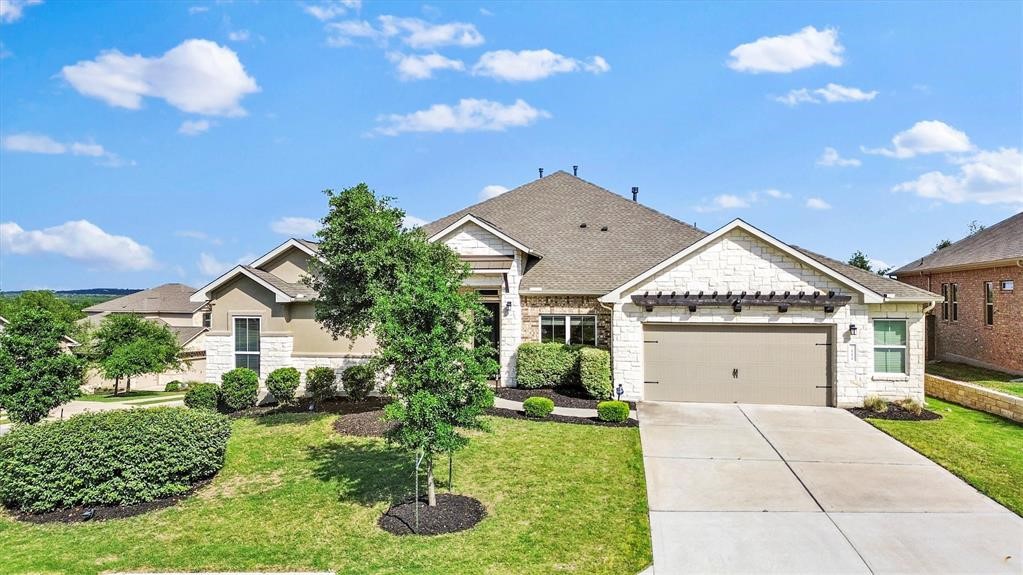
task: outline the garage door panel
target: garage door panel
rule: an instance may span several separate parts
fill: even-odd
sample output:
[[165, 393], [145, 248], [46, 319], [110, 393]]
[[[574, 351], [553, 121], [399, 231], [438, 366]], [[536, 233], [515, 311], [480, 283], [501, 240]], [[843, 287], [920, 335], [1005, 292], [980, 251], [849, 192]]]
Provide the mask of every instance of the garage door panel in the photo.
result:
[[721, 326], [659, 325], [645, 325], [645, 398], [656, 401], [728, 402], [809, 405], [828, 405], [830, 327], [826, 326], [729, 325]]

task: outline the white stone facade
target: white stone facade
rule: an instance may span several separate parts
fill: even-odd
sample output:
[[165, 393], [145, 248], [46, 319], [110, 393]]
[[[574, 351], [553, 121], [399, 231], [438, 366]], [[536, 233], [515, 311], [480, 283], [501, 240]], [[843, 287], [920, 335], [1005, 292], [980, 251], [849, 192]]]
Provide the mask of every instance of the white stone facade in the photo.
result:
[[[615, 385], [622, 384], [627, 399], [642, 400], [644, 378], [643, 323], [739, 324], [744, 323], [811, 324], [833, 325], [831, 361], [835, 404], [841, 407], [861, 405], [864, 397], [874, 394], [893, 399], [909, 397], [922, 401], [924, 362], [924, 306], [920, 304], [863, 304], [863, 297], [850, 288], [741, 230], [733, 230], [718, 240], [677, 263], [670, 269], [624, 295], [624, 300], [634, 293], [684, 291], [726, 292], [785, 291], [826, 292], [830, 290], [855, 296], [849, 305], [837, 307], [833, 313], [825, 313], [822, 308], [803, 309], [794, 306], [785, 313], [779, 313], [776, 308], [747, 306], [740, 314], [727, 307], [700, 307], [693, 313], [682, 307], [655, 307], [650, 313], [631, 303], [615, 303], [612, 324], [613, 377]], [[907, 374], [873, 374], [873, 319], [905, 319], [907, 323]], [[850, 325], [857, 325], [857, 335], [850, 335]]]

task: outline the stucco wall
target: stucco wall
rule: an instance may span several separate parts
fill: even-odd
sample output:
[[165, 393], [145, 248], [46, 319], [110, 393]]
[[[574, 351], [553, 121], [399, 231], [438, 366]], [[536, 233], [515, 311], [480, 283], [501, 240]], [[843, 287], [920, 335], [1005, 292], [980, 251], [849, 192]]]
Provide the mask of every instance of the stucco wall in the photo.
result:
[[[839, 406], [859, 406], [867, 395], [877, 394], [890, 398], [912, 397], [919, 400], [923, 399], [923, 338], [924, 326], [922, 306], [918, 304], [864, 304], [861, 297], [848, 287], [740, 230], [734, 230], [627, 294], [662, 291], [784, 291], [826, 292], [830, 290], [855, 296], [849, 305], [837, 307], [833, 313], [825, 313], [822, 308], [790, 308], [787, 313], [779, 313], [775, 307], [746, 307], [740, 314], [727, 307], [700, 307], [693, 314], [683, 307], [655, 307], [650, 313], [631, 303], [615, 303], [612, 325], [614, 343], [612, 348], [615, 385], [622, 384], [627, 399], [640, 400], [643, 393], [643, 322], [694, 323], [801, 323], [831, 325], [834, 331], [831, 355], [834, 401]], [[907, 319], [907, 375], [877, 375], [873, 373], [873, 318]], [[851, 335], [849, 327], [857, 325], [857, 335]]]
[[298, 283], [307, 273], [309, 256], [304, 252], [296, 248], [292, 248], [264, 265], [260, 266], [260, 269], [271, 273], [290, 283]]

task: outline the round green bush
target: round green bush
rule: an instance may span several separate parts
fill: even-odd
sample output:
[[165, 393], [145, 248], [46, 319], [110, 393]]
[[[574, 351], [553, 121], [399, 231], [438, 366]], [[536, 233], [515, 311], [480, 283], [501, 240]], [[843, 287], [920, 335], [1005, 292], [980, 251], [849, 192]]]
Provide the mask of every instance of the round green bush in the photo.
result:
[[8, 434], [0, 437], [0, 501], [9, 508], [35, 513], [82, 505], [130, 505], [181, 494], [197, 482], [215, 475], [224, 464], [224, 455], [231, 428], [226, 416], [208, 411], [162, 407], [156, 408], [84, 413], [65, 420], [39, 424], [17, 426]]
[[354, 401], [364, 401], [374, 389], [376, 382], [376, 375], [372, 367], [367, 364], [360, 364], [349, 367], [342, 372], [341, 382], [345, 393]]
[[546, 387], [575, 387], [579, 381], [578, 367], [579, 361], [579, 346], [575, 346], [556, 343], [545, 343], [527, 342], [519, 346], [517, 356], [517, 373], [516, 380], [519, 387], [530, 389]]
[[295, 398], [295, 393], [300, 383], [300, 373], [298, 369], [291, 367], [283, 367], [273, 371], [267, 376], [266, 384], [269, 391], [279, 403], [285, 405], [293, 403]]
[[255, 405], [258, 398], [259, 376], [255, 371], [247, 368], [237, 368], [222, 374], [220, 396], [222, 405], [229, 411], [238, 411]]
[[609, 422], [624, 422], [629, 418], [630, 408], [626, 402], [618, 401], [605, 401], [598, 403], [597, 410], [599, 419]]
[[168, 382], [165, 386], [164, 392], [176, 392], [186, 388], [186, 386], [181, 382], [177, 380], [173, 380], [175, 381]]
[[595, 399], [608, 399], [612, 397], [611, 367], [610, 354], [607, 350], [589, 347], [579, 349], [579, 377], [581, 386], [589, 396]]
[[308, 370], [306, 374], [306, 389], [314, 402], [321, 402], [333, 398], [336, 393], [336, 375], [334, 369], [327, 367], [315, 367]]
[[541, 419], [549, 416], [554, 411], [554, 403], [550, 398], [533, 396], [526, 399], [523, 403], [523, 410], [528, 417]]
[[208, 383], [195, 383], [189, 386], [184, 398], [184, 402], [187, 407], [194, 409], [202, 409], [212, 411], [216, 411], [218, 406], [219, 396], [219, 388], [216, 384]]

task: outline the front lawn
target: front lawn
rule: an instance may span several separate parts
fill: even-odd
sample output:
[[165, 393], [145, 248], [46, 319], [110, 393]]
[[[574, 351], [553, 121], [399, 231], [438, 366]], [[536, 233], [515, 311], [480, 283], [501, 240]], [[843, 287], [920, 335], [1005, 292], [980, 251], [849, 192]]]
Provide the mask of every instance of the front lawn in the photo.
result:
[[120, 402], [128, 400], [148, 399], [153, 400], [145, 403], [156, 403], [156, 400], [163, 401], [169, 401], [182, 398], [186, 392], [171, 392], [140, 390], [128, 392], [122, 392], [115, 396], [111, 391], [104, 391], [96, 393], [84, 394], [76, 399], [80, 401], [109, 403]]
[[[474, 433], [472, 445], [455, 457], [454, 492], [474, 496], [486, 505], [488, 516], [471, 531], [433, 537], [397, 537], [380, 530], [376, 523], [389, 504], [411, 492], [411, 459], [378, 439], [342, 437], [332, 432], [333, 416], [310, 414], [284, 414], [235, 420], [225, 467], [211, 484], [177, 506], [128, 519], [69, 525], [27, 525], [0, 515], [0, 547], [3, 551], [5, 573], [93, 573], [117, 571], [235, 571], [334, 570], [339, 573], [477, 573], [498, 574], [543, 573], [637, 573], [651, 562], [651, 548], [638, 429], [531, 422], [492, 418], [494, 433]], [[446, 461], [439, 476], [446, 482]]]
[[1023, 397], [1023, 382], [1012, 382], [1013, 379], [1021, 379], [1017, 376], [959, 363], [939, 362], [926, 364], [926, 373], [955, 380], [970, 383], [1012, 395]]
[[944, 467], [990, 497], [1017, 513], [1023, 516], [1023, 426], [996, 416], [932, 398], [926, 398], [926, 407], [942, 415], [943, 419], [928, 421], [899, 421], [867, 419], [871, 423]]

